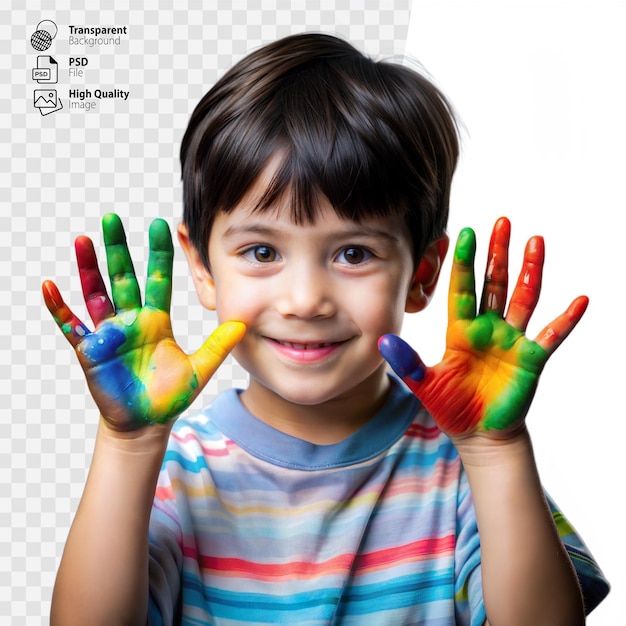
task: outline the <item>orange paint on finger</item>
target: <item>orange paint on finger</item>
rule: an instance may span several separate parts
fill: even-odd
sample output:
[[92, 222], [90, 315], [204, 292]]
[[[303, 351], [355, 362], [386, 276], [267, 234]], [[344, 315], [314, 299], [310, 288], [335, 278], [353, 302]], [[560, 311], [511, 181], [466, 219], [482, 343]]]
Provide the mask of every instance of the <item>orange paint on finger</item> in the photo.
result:
[[536, 341], [540, 345], [549, 352], [553, 352], [563, 341], [567, 337], [583, 316], [589, 304], [589, 298], [586, 296], [578, 296], [569, 306], [565, 312], [550, 324], [543, 329], [538, 335]]

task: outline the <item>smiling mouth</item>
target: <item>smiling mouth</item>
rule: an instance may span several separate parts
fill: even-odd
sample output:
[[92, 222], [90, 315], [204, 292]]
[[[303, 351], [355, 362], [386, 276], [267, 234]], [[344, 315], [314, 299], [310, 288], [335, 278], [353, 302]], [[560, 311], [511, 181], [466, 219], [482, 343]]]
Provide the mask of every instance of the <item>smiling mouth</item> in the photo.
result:
[[265, 336], [265, 338], [273, 347], [277, 354], [289, 362], [293, 362], [303, 365], [311, 365], [325, 363], [332, 359], [336, 354], [340, 353], [349, 340], [345, 340], [332, 342], [323, 342], [319, 341], [303, 342], [281, 340]]

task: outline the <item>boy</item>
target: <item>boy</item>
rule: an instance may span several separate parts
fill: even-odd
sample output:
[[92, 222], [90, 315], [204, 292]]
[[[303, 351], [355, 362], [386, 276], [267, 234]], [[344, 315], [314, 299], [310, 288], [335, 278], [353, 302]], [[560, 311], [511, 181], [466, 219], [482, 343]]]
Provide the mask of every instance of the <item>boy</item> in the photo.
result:
[[[524, 420], [543, 365], [583, 315], [587, 300], [581, 296], [532, 342], [523, 335], [540, 293], [543, 241], [533, 237], [526, 248], [522, 272], [505, 315], [509, 222], [503, 218], [494, 226], [483, 298], [476, 315], [473, 266], [475, 242], [472, 230], [462, 230], [454, 254], [446, 354], [440, 364], [430, 369], [398, 338], [404, 313], [422, 311], [434, 291], [449, 242], [445, 233], [450, 186], [458, 154], [456, 127], [445, 98], [425, 78], [401, 66], [371, 61], [337, 38], [308, 34], [289, 37], [257, 50], [232, 68], [196, 106], [181, 146], [185, 212], [178, 233], [201, 302], [224, 322], [198, 352], [187, 357], [173, 340], [169, 318], [173, 248], [167, 225], [158, 219], [151, 225], [148, 279], [143, 307], [119, 217], [109, 214], [102, 220], [113, 298], [107, 295], [90, 239], [80, 237], [75, 246], [86, 305], [96, 327], [93, 333], [72, 314], [50, 281], [43, 286], [46, 304], [76, 351], [101, 416], [92, 465], [58, 573], [52, 608], [52, 624], [142, 624], [233, 624], [577, 624], [606, 594], [607, 586], [583, 544], [542, 493]], [[251, 376], [247, 390], [226, 392], [200, 413], [178, 420], [230, 350]], [[411, 391], [387, 373], [380, 350]]]

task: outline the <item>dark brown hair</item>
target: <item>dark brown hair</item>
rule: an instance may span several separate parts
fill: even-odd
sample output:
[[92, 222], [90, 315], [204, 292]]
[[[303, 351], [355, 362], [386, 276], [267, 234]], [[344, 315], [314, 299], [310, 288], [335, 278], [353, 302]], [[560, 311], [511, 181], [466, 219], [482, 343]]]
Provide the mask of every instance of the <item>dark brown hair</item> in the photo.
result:
[[214, 216], [220, 211], [229, 212], [236, 207], [272, 157], [280, 154], [280, 166], [257, 208], [269, 209], [288, 192], [295, 223], [313, 221], [320, 196], [326, 198], [341, 217], [358, 221], [364, 216], [404, 215], [413, 240], [415, 261], [419, 259], [428, 244], [446, 230], [450, 187], [459, 152], [457, 129], [450, 105], [438, 89], [425, 76], [400, 64], [369, 59], [348, 43], [334, 36], [309, 33], [289, 36], [254, 51], [231, 68], [200, 101], [193, 112], [181, 145], [184, 216], [190, 239], [208, 268], [208, 243]]

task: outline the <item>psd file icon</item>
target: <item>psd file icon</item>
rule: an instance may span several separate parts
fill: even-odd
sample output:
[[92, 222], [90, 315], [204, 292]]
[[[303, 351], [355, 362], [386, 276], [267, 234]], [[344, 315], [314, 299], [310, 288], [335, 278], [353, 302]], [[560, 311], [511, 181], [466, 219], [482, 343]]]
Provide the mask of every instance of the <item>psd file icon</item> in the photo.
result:
[[57, 95], [57, 91], [53, 89], [36, 89], [34, 92], [34, 107], [38, 109], [43, 117], [44, 116], [56, 111], [62, 109], [62, 104]]
[[37, 56], [37, 67], [32, 69], [32, 79], [41, 84], [53, 84], [58, 82], [58, 65], [56, 61], [52, 56], [44, 55]]

